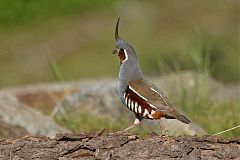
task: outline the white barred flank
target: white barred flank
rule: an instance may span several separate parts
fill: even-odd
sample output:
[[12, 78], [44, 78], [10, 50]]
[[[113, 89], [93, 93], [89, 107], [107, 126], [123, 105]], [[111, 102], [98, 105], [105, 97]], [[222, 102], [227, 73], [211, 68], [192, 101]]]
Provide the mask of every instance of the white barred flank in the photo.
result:
[[131, 104], [131, 99], [129, 97], [127, 100], [127, 107], [130, 108]]
[[[137, 103], [139, 102], [134, 101], [128, 96], [126, 96], [125, 99], [126, 106], [132, 111], [135, 113], [141, 114], [142, 112], [142, 107]], [[146, 109], [145, 114], [148, 115], [149, 115], [148, 111]], [[124, 95], [125, 97], [125, 94]]]
[[137, 102], [135, 100], [135, 113], [138, 113], [138, 110], [139, 106]]
[[145, 117], [149, 115], [149, 113], [147, 109], [145, 109], [143, 115], [143, 117]]
[[127, 106], [128, 101], [128, 97], [125, 97], [125, 102]]
[[138, 111], [139, 115], [142, 111], [142, 109], [140, 105], [139, 104]]
[[139, 106], [135, 105], [135, 111], [134, 109], [135, 113], [138, 113], [138, 107]]
[[[128, 86], [128, 88], [129, 90], [124, 93], [125, 103], [128, 109], [137, 114], [143, 118], [150, 119], [154, 119], [154, 118], [159, 115], [157, 114], [156, 113], [158, 109], [155, 105], [149, 103], [145, 97], [141, 95], [135, 90], [130, 86]], [[165, 99], [165, 96], [160, 93], [158, 93], [155, 89], [151, 88], [151, 90], [157, 93], [161, 98], [167, 105], [167, 99]], [[140, 102], [136, 101], [139, 99], [132, 99], [132, 94], [141, 98]], [[130, 92], [128, 94], [128, 91], [132, 91]]]
[[[138, 102], [133, 100], [129, 95], [130, 94], [125, 93], [124, 95], [125, 101], [127, 108], [128, 108], [133, 112], [137, 114], [139, 114], [143, 116], [145, 118], [153, 119], [153, 115], [156, 111], [154, 109], [158, 109], [153, 105], [149, 104], [153, 109], [149, 110], [148, 109], [144, 109], [141, 105], [140, 106]], [[131, 90], [134, 92], [136, 92], [133, 89]], [[140, 97], [144, 99], [146, 98], [142, 97]]]
[[131, 111], [135, 112], [134, 111], [134, 105], [132, 105], [134, 103], [131, 103], [131, 104], [130, 108], [131, 106]]
[[134, 101], [132, 100], [131, 104], [131, 108], [135, 109], [134, 108]]
[[134, 108], [132, 104], [134, 103], [130, 103], [129, 105], [131, 105], [129, 107], [131, 111], [134, 111]]
[[134, 101], [128, 96], [126, 96], [125, 99], [126, 106], [132, 111], [134, 111]]

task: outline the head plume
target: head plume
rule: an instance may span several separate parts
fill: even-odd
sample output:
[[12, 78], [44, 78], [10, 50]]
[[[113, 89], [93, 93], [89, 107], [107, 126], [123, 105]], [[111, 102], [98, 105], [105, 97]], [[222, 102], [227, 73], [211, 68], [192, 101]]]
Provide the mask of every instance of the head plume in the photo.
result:
[[115, 31], [115, 39], [118, 40], [120, 38], [118, 34], [118, 29], [120, 18], [119, 16], [116, 26]]
[[120, 38], [118, 32], [120, 17], [119, 17], [116, 24], [115, 30], [116, 48], [113, 52], [113, 54], [119, 55], [121, 67], [120, 68], [120, 74], [119, 72], [120, 79], [130, 80], [133, 79], [141, 79], [142, 77], [142, 72], [138, 62], [136, 54], [134, 48], [126, 41]]

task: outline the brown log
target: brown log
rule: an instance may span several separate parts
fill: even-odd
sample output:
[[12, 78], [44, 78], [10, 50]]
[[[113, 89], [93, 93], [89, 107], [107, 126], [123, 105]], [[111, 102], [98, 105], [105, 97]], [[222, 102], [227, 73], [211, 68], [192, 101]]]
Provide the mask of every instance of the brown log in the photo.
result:
[[173, 137], [152, 135], [145, 138], [140, 138], [136, 135], [129, 134], [105, 133], [97, 132], [99, 133], [59, 134], [53, 139], [43, 136], [27, 136], [20, 138], [0, 140], [0, 159], [6, 160], [13, 159], [57, 159], [61, 160], [68, 159], [141, 159], [183, 159], [240, 159], [240, 138], [225, 139], [215, 136], [205, 136], [201, 137], [193, 136], [183, 136]]

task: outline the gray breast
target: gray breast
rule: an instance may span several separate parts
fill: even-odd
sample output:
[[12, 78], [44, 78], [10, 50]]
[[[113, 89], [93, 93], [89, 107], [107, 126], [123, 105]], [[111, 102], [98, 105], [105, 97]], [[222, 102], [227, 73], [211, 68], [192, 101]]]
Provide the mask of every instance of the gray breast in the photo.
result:
[[122, 103], [126, 105], [125, 102], [124, 94], [127, 88], [127, 83], [123, 80], [120, 79], [118, 83], [118, 90], [120, 99], [122, 102]]

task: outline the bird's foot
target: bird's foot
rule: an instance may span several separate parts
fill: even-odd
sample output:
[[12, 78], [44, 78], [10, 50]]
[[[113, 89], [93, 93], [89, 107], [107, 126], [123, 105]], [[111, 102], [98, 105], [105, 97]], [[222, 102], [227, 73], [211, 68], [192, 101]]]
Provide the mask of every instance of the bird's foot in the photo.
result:
[[125, 134], [125, 135], [129, 133], [127, 132], [136, 126], [140, 124], [140, 120], [137, 118], [136, 118], [133, 125], [130, 126], [121, 131], [115, 132], [118, 134]]
[[163, 138], [166, 137], [168, 137], [168, 130], [164, 130], [166, 131], [161, 131], [160, 135], [159, 136]]

